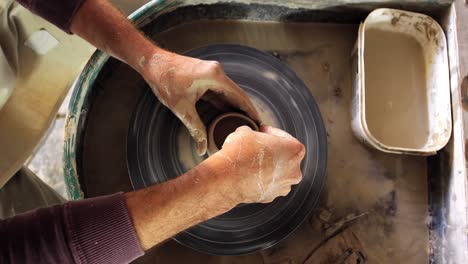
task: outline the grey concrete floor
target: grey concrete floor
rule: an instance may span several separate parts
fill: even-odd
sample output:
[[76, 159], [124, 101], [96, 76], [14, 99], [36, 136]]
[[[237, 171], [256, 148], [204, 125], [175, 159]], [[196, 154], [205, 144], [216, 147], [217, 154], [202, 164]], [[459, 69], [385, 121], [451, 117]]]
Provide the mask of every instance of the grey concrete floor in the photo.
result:
[[[49, 185], [61, 195], [65, 198], [68, 198], [66, 190], [66, 186], [63, 175], [63, 164], [62, 166], [63, 148], [64, 125], [72, 90], [70, 90], [59, 110], [56, 117], [47, 134], [26, 164], [29, 168], [41, 178], [45, 183]], [[122, 12], [128, 15], [149, 0], [111, 0]]]
[[66, 187], [63, 175], [63, 168], [62, 163], [63, 149], [64, 127], [68, 104], [71, 96], [71, 91], [65, 99], [60, 108], [55, 119], [46, 136], [40, 144], [36, 151], [26, 164], [33, 172], [47, 184], [50, 186], [65, 198], [68, 198], [66, 191]]

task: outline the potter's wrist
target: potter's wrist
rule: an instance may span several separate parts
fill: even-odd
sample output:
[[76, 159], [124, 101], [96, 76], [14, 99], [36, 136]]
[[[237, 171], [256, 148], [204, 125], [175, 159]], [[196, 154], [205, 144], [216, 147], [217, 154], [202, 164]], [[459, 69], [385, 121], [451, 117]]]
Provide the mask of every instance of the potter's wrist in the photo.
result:
[[157, 71], [162, 71], [168, 68], [167, 64], [171, 61], [170, 56], [173, 56], [173, 53], [169, 52], [158, 47], [154, 45], [145, 50], [140, 54], [142, 54], [138, 59], [137, 67], [136, 68], [139, 73], [146, 79], [154, 79], [155, 76], [158, 76], [162, 73]]
[[221, 152], [220, 151], [206, 160], [198, 166], [199, 172], [205, 176], [204, 178], [206, 182], [207, 191], [210, 192], [215, 199], [219, 200], [219, 205], [226, 211], [234, 207], [243, 201], [238, 188], [235, 185], [235, 178], [233, 174], [235, 170], [231, 169], [232, 165], [229, 161], [221, 156]]
[[242, 190], [240, 187], [239, 181], [237, 176], [238, 172], [232, 161], [229, 157], [232, 156], [224, 150], [220, 150], [212, 156], [207, 160], [213, 160], [214, 173], [212, 173], [216, 175], [216, 179], [214, 182], [218, 187], [218, 191], [224, 198], [224, 199], [229, 201], [233, 207], [241, 203], [244, 203], [245, 198]]

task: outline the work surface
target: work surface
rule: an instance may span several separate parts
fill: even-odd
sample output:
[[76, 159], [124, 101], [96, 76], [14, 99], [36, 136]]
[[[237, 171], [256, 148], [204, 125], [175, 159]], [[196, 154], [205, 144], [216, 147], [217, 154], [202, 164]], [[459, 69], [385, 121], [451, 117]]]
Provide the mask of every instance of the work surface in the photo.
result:
[[[367, 258], [370, 263], [427, 263], [430, 255], [429, 249], [427, 171], [427, 160], [423, 157], [418, 157], [386, 154], [367, 148], [355, 139], [350, 128], [351, 78], [351, 64], [350, 53], [357, 35], [357, 25], [303, 23], [297, 24], [216, 21], [202, 21], [179, 26], [153, 37], [159, 44], [171, 50], [178, 52], [213, 43], [236, 43], [250, 46], [272, 53], [291, 67], [310, 89], [321, 110], [328, 134], [328, 175], [320, 206], [298, 230], [286, 240], [272, 248], [253, 255], [237, 257], [219, 257], [200, 254], [170, 241], [152, 250], [136, 262], [147, 263], [332, 263], [350, 258]], [[104, 67], [93, 88], [95, 100], [88, 114], [80, 168], [81, 184], [86, 196], [90, 197], [114, 192], [131, 190], [126, 163], [126, 138], [129, 121], [134, 108], [145, 86], [141, 77], [127, 66], [112, 60]]]

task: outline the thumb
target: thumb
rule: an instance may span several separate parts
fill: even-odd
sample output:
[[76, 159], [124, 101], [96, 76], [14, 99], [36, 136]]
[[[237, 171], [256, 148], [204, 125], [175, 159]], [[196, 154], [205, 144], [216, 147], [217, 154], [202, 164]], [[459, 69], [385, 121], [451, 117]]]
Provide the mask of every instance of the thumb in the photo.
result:
[[184, 125], [188, 130], [196, 145], [197, 150], [197, 154], [201, 156], [205, 154], [207, 149], [207, 137], [206, 128], [195, 108], [196, 107], [191, 107], [181, 116], [177, 115]]

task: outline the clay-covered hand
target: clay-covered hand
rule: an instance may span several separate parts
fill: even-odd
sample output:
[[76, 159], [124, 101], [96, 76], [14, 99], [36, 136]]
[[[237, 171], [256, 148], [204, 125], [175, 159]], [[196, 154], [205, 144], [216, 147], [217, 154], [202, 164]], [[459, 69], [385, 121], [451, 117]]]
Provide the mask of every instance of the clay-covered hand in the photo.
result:
[[299, 183], [302, 178], [302, 173], [300, 168], [300, 164], [305, 154], [305, 147], [296, 139], [284, 131], [273, 127], [263, 126], [260, 128], [261, 132], [256, 132], [245, 126], [239, 128], [233, 133], [228, 136], [221, 150], [212, 156], [225, 160], [224, 171], [224, 183], [231, 187], [230, 190], [234, 190], [239, 203], [252, 203], [254, 202], [265, 203], [273, 201], [277, 197], [286, 195], [291, 191], [291, 186]]
[[[243, 111], [256, 121], [260, 121], [257, 111], [245, 93], [230, 79], [225, 74], [220, 63], [213, 61], [205, 61], [168, 52], [163, 51], [156, 54], [149, 58], [142, 58], [140, 63], [144, 70], [142, 74], [145, 79], [161, 102], [171, 110], [183, 123], [188, 129], [190, 133], [197, 145], [197, 151], [199, 155], [203, 155], [206, 151], [207, 147], [207, 135], [206, 128], [198, 114], [196, 108], [197, 102], [208, 90], [219, 96], [214, 97], [223, 101], [229, 105]], [[221, 102], [213, 102], [214, 105], [219, 105]]]

